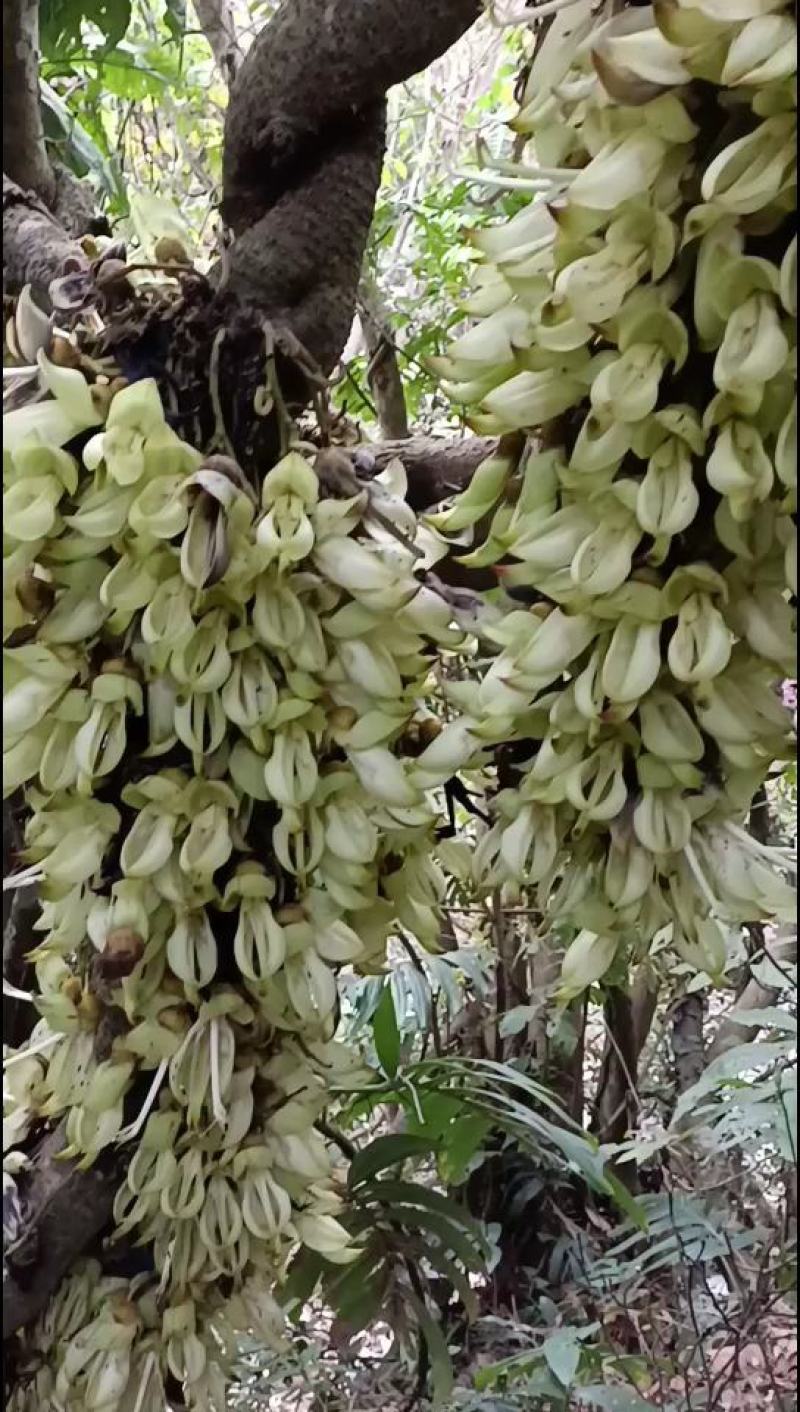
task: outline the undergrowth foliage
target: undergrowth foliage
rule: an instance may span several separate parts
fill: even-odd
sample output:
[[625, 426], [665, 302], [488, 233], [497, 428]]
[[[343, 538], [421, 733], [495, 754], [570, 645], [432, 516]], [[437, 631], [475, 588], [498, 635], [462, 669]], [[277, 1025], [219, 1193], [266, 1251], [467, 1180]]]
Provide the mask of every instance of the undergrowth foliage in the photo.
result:
[[[780, 0], [668, 0], [604, 22], [559, 11], [531, 67], [513, 126], [532, 150], [497, 178], [532, 198], [509, 222], [474, 234], [485, 263], [465, 310], [479, 320], [435, 364], [476, 430], [504, 438], [461, 497], [423, 521], [410, 512], [400, 461], [370, 482], [327, 480], [315, 447], [289, 428], [282, 457], [252, 481], [228, 455], [192, 448], [171, 429], [154, 380], [125, 383], [21, 296], [7, 337], [33, 396], [4, 416], [4, 793], [26, 799], [25, 859], [11, 886], [39, 886], [33, 1031], [4, 1061], [4, 1172], [24, 1184], [32, 1141], [60, 1123], [64, 1155], [86, 1168], [114, 1149], [123, 1156], [111, 1241], [142, 1248], [135, 1274], [108, 1274], [99, 1251], [73, 1269], [15, 1350], [14, 1412], [161, 1412], [166, 1402], [220, 1412], [247, 1339], [284, 1354], [288, 1313], [320, 1286], [357, 1327], [387, 1308], [417, 1332], [438, 1402], [452, 1390], [448, 1346], [429, 1295], [431, 1269], [456, 1291], [468, 1318], [493, 1248], [485, 1227], [455, 1201], [401, 1174], [436, 1151], [422, 1109], [432, 1094], [475, 1120], [474, 1145], [493, 1126], [626, 1209], [630, 1227], [589, 1281], [611, 1286], [651, 1231], [667, 1264], [707, 1237], [701, 1212], [634, 1200], [542, 1085], [507, 1065], [442, 1057], [404, 1065], [390, 989], [375, 998], [372, 1062], [339, 1028], [341, 998], [355, 973], [380, 978], [396, 935], [436, 952], [449, 876], [477, 896], [527, 904], [563, 956], [557, 1001], [562, 1010], [598, 984], [617, 985], [658, 945], [712, 984], [721, 981], [743, 925], [792, 920], [790, 851], [755, 841], [745, 826], [754, 794], [791, 753], [793, 722], [777, 688], [794, 670], [796, 197], [794, 21]], [[459, 773], [492, 780], [498, 750], [513, 746], [514, 783], [490, 792], [491, 821], [470, 850], [441, 836], [441, 788]], [[751, 1099], [752, 1135], [794, 1159], [781, 1128], [794, 1045], [773, 1041]], [[558, 1396], [584, 1366], [597, 1405], [610, 1406], [588, 1348], [594, 1325], [539, 1349], [543, 1395]], [[328, 1126], [329, 1113], [410, 1101], [419, 1130], [385, 1136], [357, 1152]], [[467, 615], [425, 579], [448, 552], [474, 567], [497, 566], [499, 588]], [[731, 1058], [679, 1105], [725, 1147], [737, 1141], [725, 1096]], [[456, 652], [475, 658], [469, 679], [441, 669]]]

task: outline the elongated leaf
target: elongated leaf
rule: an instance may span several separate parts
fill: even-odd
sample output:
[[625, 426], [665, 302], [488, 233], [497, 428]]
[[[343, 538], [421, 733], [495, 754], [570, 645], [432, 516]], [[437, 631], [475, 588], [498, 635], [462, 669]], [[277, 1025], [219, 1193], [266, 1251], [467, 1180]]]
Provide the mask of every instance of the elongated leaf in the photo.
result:
[[536, 1007], [529, 1005], [520, 1005], [505, 1012], [500, 1019], [499, 1032], [502, 1037], [507, 1037], [515, 1035], [523, 1031], [536, 1014]]
[[477, 1296], [469, 1282], [469, 1276], [447, 1255], [439, 1248], [434, 1249], [426, 1243], [409, 1241], [408, 1252], [419, 1260], [423, 1260], [446, 1279], [460, 1298], [469, 1320], [473, 1321], [478, 1318], [479, 1308]]
[[479, 1224], [466, 1209], [444, 1194], [414, 1183], [397, 1180], [384, 1180], [373, 1185], [369, 1194], [371, 1199], [377, 1199], [388, 1205], [398, 1202], [420, 1206], [439, 1212], [469, 1231], [477, 1238], [482, 1240], [482, 1232]]
[[427, 1347], [431, 1380], [432, 1400], [434, 1407], [443, 1406], [449, 1398], [454, 1385], [454, 1374], [448, 1347], [440, 1326], [434, 1320], [421, 1300], [414, 1294], [409, 1292], [408, 1296], [409, 1304], [413, 1307], [420, 1331]]
[[476, 1114], [466, 1113], [459, 1117], [446, 1128], [443, 1134], [438, 1161], [439, 1172], [443, 1182], [449, 1185], [458, 1185], [465, 1179], [469, 1164], [480, 1149], [485, 1138], [491, 1129], [491, 1122], [488, 1117]]
[[383, 1303], [390, 1279], [390, 1271], [381, 1252], [369, 1251], [364, 1256], [325, 1284], [324, 1293], [329, 1303], [355, 1334], [381, 1317]]
[[[597, 1409], [597, 1412], [652, 1412], [652, 1404], [647, 1402], [631, 1389], [623, 1386], [611, 1387], [597, 1384], [583, 1387], [575, 1390], [574, 1394], [580, 1406], [589, 1409]], [[676, 1405], [671, 1402], [664, 1405], [664, 1412], [670, 1412]]]
[[326, 1267], [322, 1257], [306, 1247], [301, 1246], [290, 1264], [286, 1281], [283, 1287], [282, 1296], [286, 1304], [294, 1306], [290, 1317], [296, 1319], [300, 1317], [303, 1307], [312, 1296]]
[[[459, 1259], [466, 1269], [481, 1272], [485, 1264], [483, 1251], [478, 1249], [465, 1231], [438, 1213], [411, 1206], [397, 1206], [384, 1214], [384, 1219], [403, 1229], [423, 1231], [438, 1238], [445, 1253], [450, 1252]], [[376, 1213], [372, 1210], [355, 1213], [350, 1223], [355, 1228], [372, 1229], [376, 1219]]]
[[437, 1150], [438, 1144], [433, 1140], [413, 1134], [402, 1133], [379, 1137], [353, 1159], [348, 1176], [348, 1184], [352, 1190], [365, 1182], [382, 1170], [413, 1157], [419, 1158], [430, 1155]]
[[735, 1021], [737, 1025], [750, 1028], [772, 1028], [796, 1035], [798, 1027], [797, 1018], [781, 1008], [776, 1006], [762, 1009], [741, 1009], [735, 1008], [726, 1015], [726, 1020]]
[[561, 1384], [566, 1388], [571, 1387], [580, 1362], [581, 1351], [580, 1344], [573, 1333], [567, 1330], [559, 1330], [548, 1338], [542, 1346], [542, 1353], [549, 1367]]
[[81, 171], [88, 171], [99, 183], [108, 196], [114, 199], [123, 210], [127, 208], [127, 194], [115, 159], [106, 156], [88, 132], [48, 83], [40, 78], [40, 96], [46, 114], [49, 114], [59, 135], [64, 157]]
[[398, 1067], [400, 1054], [400, 1036], [392, 993], [388, 986], [384, 986], [382, 996], [372, 1019], [372, 1030], [376, 1053], [384, 1072], [391, 1078], [395, 1076]]

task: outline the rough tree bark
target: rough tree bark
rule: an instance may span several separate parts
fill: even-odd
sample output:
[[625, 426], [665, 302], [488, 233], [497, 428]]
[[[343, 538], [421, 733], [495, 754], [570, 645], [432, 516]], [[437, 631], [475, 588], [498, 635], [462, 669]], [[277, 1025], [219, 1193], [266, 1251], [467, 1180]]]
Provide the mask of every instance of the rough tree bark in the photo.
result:
[[[276, 447], [276, 418], [253, 415], [253, 398], [265, 379], [265, 324], [277, 335], [278, 348], [290, 353], [298, 340], [325, 376], [335, 366], [351, 327], [364, 250], [381, 173], [386, 89], [421, 69], [446, 49], [479, 17], [479, 0], [286, 0], [251, 48], [233, 85], [225, 129], [222, 213], [234, 238], [205, 293], [196, 278], [189, 296], [147, 311], [134, 302], [127, 319], [108, 332], [107, 351], [114, 352], [125, 376], [151, 374], [180, 394], [181, 407], [207, 406], [212, 350], [219, 352], [218, 389], [227, 440], [245, 469], [262, 466]], [[7, 266], [17, 286], [35, 272], [37, 290], [59, 275], [76, 248], [63, 231], [60, 243], [51, 230], [45, 248], [33, 234], [30, 211], [19, 214], [23, 193], [8, 191], [15, 220], [3, 219]], [[307, 402], [313, 384], [294, 358], [278, 360], [283, 390], [292, 408]], [[199, 428], [200, 440], [209, 443], [218, 425], [210, 415]], [[197, 435], [195, 410], [188, 428], [176, 421], [177, 430]]]
[[39, 45], [38, 0], [3, 0], [3, 247], [4, 287], [13, 291], [29, 281], [39, 302], [47, 304], [49, 282], [66, 268], [86, 268], [89, 264], [75, 237], [88, 230], [92, 211], [91, 196], [66, 169], [50, 161], [45, 145], [38, 81]]
[[639, 1105], [638, 1090], [638, 1073], [640, 1057], [649, 1033], [657, 1003], [657, 991], [654, 979], [646, 967], [641, 966], [629, 994], [617, 989], [610, 990], [604, 1006], [606, 1038], [598, 1081], [593, 1130], [602, 1143], [620, 1142], [631, 1126]]
[[383, 469], [393, 458], [400, 457], [406, 469], [409, 482], [408, 500], [414, 510], [420, 511], [440, 502], [462, 489], [466, 486], [480, 463], [497, 448], [497, 439], [476, 436], [457, 441], [447, 441], [433, 437], [414, 437], [408, 440], [378, 442], [369, 448], [379, 470]]
[[33, 190], [47, 207], [53, 206], [56, 193], [55, 177], [46, 153], [40, 104], [38, 75], [39, 49], [38, 0], [3, 0], [3, 41], [4, 63], [3, 104], [3, 172], [18, 185]]
[[701, 994], [693, 993], [683, 996], [674, 1009], [672, 1017], [671, 1040], [673, 1058], [676, 1096], [682, 1095], [699, 1080], [705, 1067], [704, 1044], [704, 1025], [705, 1005]]
[[[109, 343], [131, 376], [154, 375], [169, 385], [172, 353], [192, 364], [206, 403], [212, 347], [227, 337], [226, 356], [220, 360], [219, 395], [234, 448], [244, 465], [260, 444], [253, 437], [253, 393], [264, 381], [265, 324], [299, 340], [325, 374], [335, 365], [351, 327], [364, 249], [381, 172], [386, 89], [427, 65], [454, 42], [480, 14], [480, 0], [286, 0], [244, 60], [233, 87], [225, 134], [223, 214], [236, 239], [217, 272], [217, 286], [193, 304], [186, 294], [156, 313], [137, 305], [127, 311], [127, 327], [111, 331]], [[20, 1174], [20, 1194], [26, 1214], [21, 1242], [4, 1283], [4, 1336], [38, 1315], [65, 1269], [103, 1232], [125, 1154], [84, 1174], [54, 1159], [62, 1143], [56, 1132], [43, 1142], [30, 1172]], [[25, 79], [4, 110], [4, 280], [11, 291], [29, 282], [44, 303], [50, 282], [71, 267], [87, 269], [86, 255], [49, 210], [50, 186], [38, 190], [32, 167], [7, 169], [8, 154], [24, 131], [32, 138], [37, 162], [45, 158], [36, 90], [31, 79], [36, 48], [31, 27], [32, 0], [10, 0], [4, 9], [5, 87]], [[487, 447], [466, 444], [452, 452], [435, 442], [417, 450], [415, 464], [422, 467], [429, 486], [421, 498], [430, 505], [467, 480]], [[6, 39], [6, 21], [28, 23], [26, 45]], [[295, 401], [303, 402], [310, 387], [304, 376], [294, 379]], [[15, 956], [19, 953], [20, 933], [3, 936]], [[36, 1251], [36, 1278], [25, 1265], [30, 1250]], [[388, 459], [392, 448], [383, 446], [377, 456]]]
[[277, 322], [286, 322], [326, 374], [333, 369], [351, 328], [364, 251], [380, 177], [385, 140], [385, 93], [392, 85], [413, 75], [458, 39], [480, 13], [479, 0], [430, 0], [410, 6], [405, 0], [306, 0], [284, 4], [254, 43], [234, 83], [226, 121], [223, 166], [223, 215], [236, 237], [231, 256], [229, 288]]

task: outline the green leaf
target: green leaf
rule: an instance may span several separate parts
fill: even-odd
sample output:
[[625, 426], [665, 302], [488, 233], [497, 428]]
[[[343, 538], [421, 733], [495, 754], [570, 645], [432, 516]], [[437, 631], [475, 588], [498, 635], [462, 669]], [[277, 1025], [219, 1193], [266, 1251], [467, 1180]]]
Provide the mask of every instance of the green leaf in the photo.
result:
[[440, 1326], [434, 1320], [423, 1303], [415, 1294], [408, 1292], [408, 1302], [414, 1309], [421, 1336], [425, 1341], [429, 1360], [432, 1391], [432, 1400], [434, 1407], [441, 1407], [448, 1401], [454, 1385], [454, 1374], [448, 1347]]
[[[464, 1229], [438, 1213], [417, 1207], [398, 1205], [384, 1213], [383, 1219], [391, 1222], [394, 1226], [409, 1230], [420, 1230], [436, 1237], [445, 1252], [450, 1252], [459, 1259], [466, 1269], [478, 1272], [484, 1268], [485, 1262], [483, 1251], [478, 1249]], [[348, 1224], [356, 1230], [361, 1226], [371, 1230], [376, 1220], [376, 1214], [373, 1209], [355, 1213]]]
[[40, 79], [40, 96], [49, 130], [58, 142], [64, 159], [81, 175], [88, 171], [95, 177], [108, 196], [116, 201], [124, 211], [127, 206], [127, 197], [115, 158], [109, 160], [83, 125], [44, 79]]
[[294, 1309], [290, 1317], [295, 1319], [300, 1317], [303, 1307], [313, 1295], [318, 1283], [326, 1268], [321, 1256], [305, 1247], [301, 1246], [290, 1263], [286, 1280], [282, 1292], [282, 1298], [285, 1304], [294, 1304]]
[[376, 1053], [384, 1073], [392, 1079], [396, 1074], [400, 1056], [400, 1037], [392, 994], [390, 986], [384, 986], [383, 993], [372, 1019], [372, 1030]]
[[501, 1037], [510, 1037], [523, 1031], [536, 1013], [536, 1007], [529, 1005], [521, 1005], [508, 1010], [502, 1015], [499, 1025], [499, 1033]]
[[442, 1137], [442, 1145], [437, 1163], [442, 1181], [449, 1185], [459, 1185], [465, 1178], [470, 1162], [480, 1148], [492, 1125], [489, 1118], [477, 1114], [465, 1113], [445, 1128]]
[[647, 1215], [641, 1203], [630, 1191], [623, 1181], [612, 1173], [608, 1172], [606, 1178], [608, 1182], [610, 1194], [618, 1207], [627, 1215], [640, 1231], [646, 1232], [648, 1228], [648, 1222]]
[[412, 1157], [425, 1157], [436, 1151], [438, 1144], [430, 1139], [418, 1135], [402, 1133], [379, 1137], [366, 1148], [357, 1153], [351, 1164], [348, 1179], [348, 1186], [352, 1189], [367, 1181], [378, 1172]]
[[735, 1008], [727, 1013], [726, 1019], [746, 1028], [771, 1028], [795, 1034], [797, 1033], [797, 1018], [778, 1007], [769, 1007], [762, 1009], [741, 1009]]
[[166, 0], [164, 19], [167, 28], [174, 39], [179, 42], [183, 40], [186, 30], [186, 7], [185, 0]]
[[390, 1277], [390, 1273], [382, 1253], [368, 1250], [363, 1257], [325, 1283], [324, 1292], [327, 1300], [355, 1334], [379, 1318]]
[[469, 1232], [480, 1241], [484, 1240], [480, 1225], [464, 1207], [442, 1193], [415, 1183], [396, 1180], [385, 1180], [375, 1183], [371, 1189], [370, 1197], [391, 1205], [397, 1202], [422, 1206], [428, 1209], [439, 1212]]
[[572, 1384], [579, 1365], [581, 1353], [580, 1345], [574, 1334], [567, 1330], [559, 1330], [548, 1338], [543, 1345], [541, 1351], [549, 1367], [559, 1381], [565, 1388], [569, 1388]]
[[434, 1249], [428, 1243], [420, 1245], [417, 1251], [418, 1258], [425, 1261], [448, 1281], [459, 1296], [469, 1319], [472, 1323], [478, 1318], [479, 1308], [477, 1296], [469, 1282], [469, 1276], [451, 1258], [438, 1248]]
[[111, 49], [123, 39], [131, 19], [131, 0], [42, 0], [39, 7], [40, 23], [40, 40], [43, 54], [47, 57], [56, 57], [81, 44], [83, 23], [87, 22], [95, 26], [104, 37], [107, 49]]
[[[601, 1410], [605, 1412], [652, 1412], [652, 1404], [647, 1402], [631, 1389], [623, 1387], [609, 1387], [599, 1384], [597, 1385], [588, 1385], [574, 1391], [574, 1395], [581, 1406]], [[671, 1403], [664, 1410], [668, 1412], [675, 1405]]]

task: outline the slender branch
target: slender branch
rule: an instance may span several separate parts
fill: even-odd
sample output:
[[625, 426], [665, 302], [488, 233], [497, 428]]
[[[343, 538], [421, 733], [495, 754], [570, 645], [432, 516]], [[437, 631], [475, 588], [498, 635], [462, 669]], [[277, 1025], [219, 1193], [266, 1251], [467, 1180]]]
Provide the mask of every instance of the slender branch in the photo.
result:
[[392, 336], [389, 318], [374, 280], [365, 272], [362, 276], [359, 292], [358, 309], [368, 356], [367, 378], [375, 403], [382, 433], [386, 438], [403, 440], [409, 437], [408, 419], [403, 386]]
[[211, 49], [218, 67], [227, 84], [232, 84], [242, 64], [244, 57], [239, 41], [231, 6], [227, 0], [193, 0], [195, 10], [201, 27]]
[[397, 456], [403, 461], [408, 477], [408, 502], [417, 511], [425, 510], [466, 488], [480, 463], [494, 451], [497, 445], [497, 439], [471, 436], [458, 441], [446, 441], [432, 437], [415, 437], [408, 440], [391, 440], [371, 445], [368, 449], [379, 472]]

